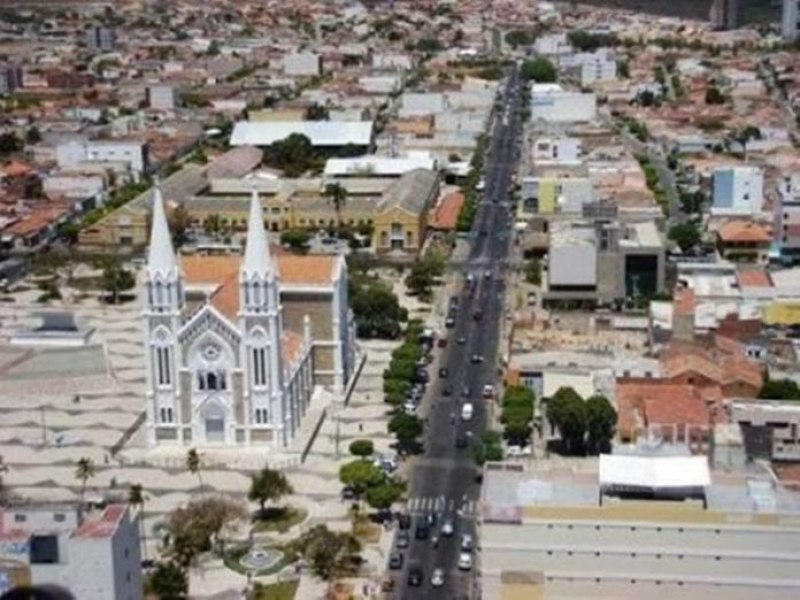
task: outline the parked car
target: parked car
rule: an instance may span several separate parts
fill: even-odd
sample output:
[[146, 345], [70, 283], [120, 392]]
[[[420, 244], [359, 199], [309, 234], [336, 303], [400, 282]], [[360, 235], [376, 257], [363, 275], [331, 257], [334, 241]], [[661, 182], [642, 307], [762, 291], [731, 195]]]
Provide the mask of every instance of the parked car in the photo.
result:
[[466, 337], [462, 336], [457, 339], [457, 343], [460, 345], [462, 345], [466, 344]]
[[402, 553], [398, 552], [394, 552], [390, 555], [389, 564], [389, 568], [392, 570], [401, 570], [404, 562], [404, 557]]
[[430, 531], [429, 526], [425, 523], [421, 522], [416, 525], [415, 530], [415, 539], [421, 540], [428, 539]]
[[472, 555], [466, 552], [462, 552], [459, 556], [458, 561], [458, 569], [467, 571], [472, 569]]
[[481, 321], [482, 319], [483, 314], [481, 310], [479, 309], [473, 313], [473, 319], [476, 321]]
[[471, 362], [474, 364], [482, 363], [484, 361], [484, 357], [482, 355], [478, 354], [473, 354], [471, 357]]
[[411, 525], [411, 516], [405, 513], [401, 513], [403, 514], [398, 515], [397, 522], [398, 520], [398, 526], [401, 531], [406, 531], [410, 529]]
[[462, 387], [462, 391], [461, 393], [462, 397], [466, 397], [464, 398], [470, 397], [471, 393], [471, 391], [470, 387], [466, 385]]
[[453, 536], [454, 532], [454, 523], [452, 519], [446, 519], [442, 525], [441, 530], [441, 535], [445, 537], [449, 537]]
[[461, 538], [460, 547], [462, 552], [471, 552], [474, 547], [474, 540], [471, 534], [462, 534]]
[[396, 540], [396, 547], [402, 549], [408, 548], [410, 541], [410, 537], [408, 531], [402, 530], [397, 533]]
[[483, 390], [483, 397], [487, 399], [492, 399], [495, 395], [495, 389], [493, 385], [489, 384], [485, 384]]
[[445, 574], [443, 568], [436, 568], [433, 572], [431, 579], [431, 587], [442, 587], [445, 582]]

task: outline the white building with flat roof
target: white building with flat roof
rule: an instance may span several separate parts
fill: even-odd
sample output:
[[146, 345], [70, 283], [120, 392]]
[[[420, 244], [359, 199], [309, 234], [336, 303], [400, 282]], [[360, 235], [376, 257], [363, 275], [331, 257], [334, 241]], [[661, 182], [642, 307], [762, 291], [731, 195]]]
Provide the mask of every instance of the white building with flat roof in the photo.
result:
[[541, 120], [545, 122], [558, 123], [585, 122], [591, 121], [596, 118], [596, 97], [594, 93], [588, 93], [565, 91], [559, 84], [540, 84], [534, 83], [531, 87], [531, 121]]
[[313, 146], [332, 147], [350, 145], [366, 147], [371, 146], [373, 133], [373, 121], [306, 121], [262, 122], [240, 121], [235, 124], [232, 132], [230, 142], [230, 146], [253, 146], [262, 147], [271, 145], [276, 142], [283, 140], [293, 134], [301, 134], [308, 138]]
[[283, 57], [282, 64], [284, 74], [288, 76], [317, 76], [322, 74], [322, 57], [316, 53], [310, 52], [299, 52], [287, 54]]
[[736, 167], [721, 167], [714, 169], [713, 174], [711, 214], [715, 216], [734, 216], [738, 215], [747, 216], [758, 214], [762, 211], [763, 204], [764, 180], [763, 172], [759, 167], [738, 166]]

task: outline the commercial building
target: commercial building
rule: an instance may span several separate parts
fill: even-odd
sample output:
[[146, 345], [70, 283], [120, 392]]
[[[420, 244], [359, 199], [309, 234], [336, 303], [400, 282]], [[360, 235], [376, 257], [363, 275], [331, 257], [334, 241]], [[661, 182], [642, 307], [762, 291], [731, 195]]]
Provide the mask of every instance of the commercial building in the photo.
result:
[[68, 141], [58, 145], [56, 149], [56, 159], [59, 167], [63, 169], [72, 169], [77, 168], [86, 163], [101, 163], [124, 164], [130, 172], [137, 176], [149, 172], [149, 148], [147, 143], [133, 140], [84, 140]]
[[537, 139], [534, 143], [532, 151], [532, 156], [533, 160], [536, 165], [577, 165], [581, 163], [581, 140], [577, 138], [564, 137], [556, 138], [543, 137]]
[[541, 120], [552, 123], [589, 122], [596, 118], [596, 97], [594, 93], [586, 93], [566, 91], [558, 84], [544, 84], [532, 83], [531, 88], [531, 121]]
[[522, 219], [529, 219], [537, 215], [564, 214], [570, 214], [581, 215], [583, 207], [595, 200], [595, 191], [591, 181], [588, 177], [561, 177], [557, 175], [527, 176], [521, 179], [521, 201], [518, 207], [517, 216]]
[[601, 455], [598, 462], [582, 459], [574, 468], [548, 467], [544, 461], [537, 461], [537, 468], [526, 469], [521, 463], [488, 464], [484, 472], [481, 536], [481, 597], [502, 599], [545, 598], [552, 600], [581, 598], [671, 600], [675, 598], [714, 600], [748, 600], [761, 597], [779, 600], [796, 599], [800, 581], [797, 575], [800, 564], [800, 495], [776, 483], [769, 473], [756, 467], [749, 473], [710, 472], [705, 456], [666, 456], [656, 455]]
[[764, 186], [763, 171], [757, 167], [720, 167], [713, 170], [713, 180], [711, 214], [717, 216], [755, 215], [762, 211]]
[[371, 147], [373, 140], [373, 123], [369, 121], [302, 121], [258, 122], [240, 121], [235, 124], [232, 132], [230, 142], [231, 146], [251, 146], [264, 147], [269, 146], [294, 134], [301, 134], [308, 138], [315, 148], [332, 149], [348, 146], [358, 147], [365, 152]]
[[777, 198], [774, 204], [774, 238], [773, 251], [771, 257], [785, 263], [795, 263], [800, 257], [800, 173], [785, 177], [779, 184]]
[[85, 514], [81, 508], [74, 505], [13, 505], [0, 509], [0, 595], [17, 585], [52, 585], [67, 589], [74, 598], [84, 600], [138, 600], [143, 597], [139, 529], [127, 506], [114, 503], [97, 514]]
[[731, 422], [740, 425], [749, 456], [768, 461], [800, 461], [800, 406], [794, 401], [788, 401], [735, 398], [727, 405]]
[[550, 222], [547, 282], [547, 290], [542, 294], [545, 305], [612, 305], [623, 301], [646, 298], [662, 292], [664, 285], [665, 250], [663, 241], [653, 221], [627, 223], [619, 220], [585, 219], [568, 222], [559, 220]]
[[787, 41], [796, 41], [800, 35], [800, 0], [783, 0], [781, 27], [782, 36]]
[[326, 385], [341, 394], [352, 372], [354, 361], [354, 328], [347, 297], [347, 268], [342, 256], [284, 256], [276, 260], [271, 257], [261, 204], [256, 191], [251, 196], [244, 256], [187, 256], [179, 261], [173, 250], [161, 194], [157, 189], [153, 199], [152, 227], [143, 293], [143, 327], [147, 357], [146, 432], [148, 444], [204, 445], [263, 445], [276, 450], [287, 446], [294, 437], [310, 405], [314, 385]]

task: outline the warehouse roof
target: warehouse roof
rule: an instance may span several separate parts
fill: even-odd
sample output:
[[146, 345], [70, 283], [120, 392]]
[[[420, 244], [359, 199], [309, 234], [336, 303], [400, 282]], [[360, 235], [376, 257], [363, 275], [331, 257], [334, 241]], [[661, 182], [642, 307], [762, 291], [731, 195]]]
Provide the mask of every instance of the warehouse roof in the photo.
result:
[[414, 169], [421, 168], [432, 170], [436, 168], [436, 160], [427, 155], [414, 155], [406, 157], [391, 157], [369, 156], [354, 158], [331, 158], [326, 163], [324, 171], [325, 176], [351, 176], [355, 175], [366, 176], [399, 176]]
[[313, 146], [343, 146], [349, 144], [361, 146], [367, 146], [371, 144], [373, 123], [369, 121], [299, 121], [277, 122], [258, 122], [240, 121], [235, 124], [231, 137], [230, 144], [234, 146], [268, 146], [293, 134], [301, 134], [307, 137]]

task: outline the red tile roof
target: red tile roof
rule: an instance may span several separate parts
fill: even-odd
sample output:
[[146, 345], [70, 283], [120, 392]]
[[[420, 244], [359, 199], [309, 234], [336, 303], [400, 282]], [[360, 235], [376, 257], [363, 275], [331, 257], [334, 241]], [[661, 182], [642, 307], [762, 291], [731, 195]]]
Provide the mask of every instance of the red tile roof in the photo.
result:
[[431, 212], [431, 217], [429, 225], [432, 229], [443, 230], [454, 230], [456, 226], [458, 216], [465, 201], [464, 195], [460, 192], [453, 192], [443, 197], [435, 208]]
[[751, 268], [737, 271], [736, 276], [738, 284], [741, 288], [750, 287], [773, 287], [773, 284], [768, 273], [762, 269]]
[[733, 221], [725, 224], [716, 232], [722, 242], [728, 243], [735, 242], [740, 243], [750, 243], [763, 244], [771, 242], [771, 237], [768, 231], [760, 225], [747, 221]]
[[76, 538], [86, 538], [90, 539], [105, 538], [113, 536], [127, 510], [125, 505], [109, 505], [98, 519], [87, 520], [77, 529], [73, 532], [71, 537]]
[[735, 340], [717, 335], [706, 339], [693, 342], [683, 342], [672, 340], [661, 356], [661, 362], [666, 378], [674, 378], [690, 373], [696, 373], [722, 386], [739, 382], [745, 383], [759, 389], [763, 383], [763, 371], [760, 363], [746, 358], [743, 345]]
[[9, 235], [23, 237], [38, 233], [65, 215], [69, 213], [69, 208], [58, 206], [60, 207], [46, 207], [34, 209], [32, 212], [3, 230], [4, 234]]

